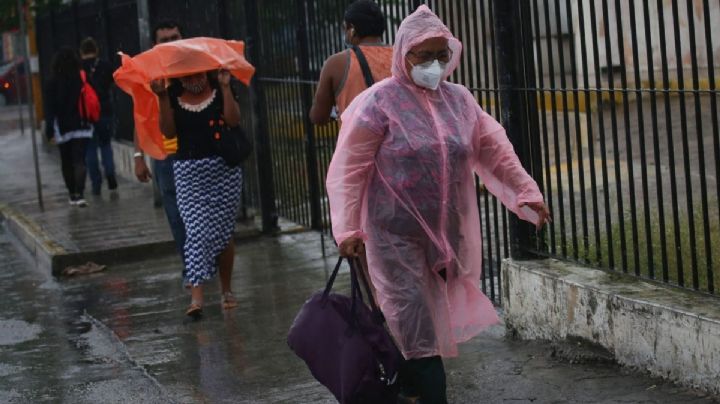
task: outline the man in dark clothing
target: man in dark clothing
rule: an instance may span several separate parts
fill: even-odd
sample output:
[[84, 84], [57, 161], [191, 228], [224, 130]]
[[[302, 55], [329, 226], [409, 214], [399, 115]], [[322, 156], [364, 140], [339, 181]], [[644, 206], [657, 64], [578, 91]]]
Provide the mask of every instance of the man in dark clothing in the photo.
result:
[[86, 73], [89, 82], [97, 93], [101, 106], [101, 113], [100, 120], [94, 124], [94, 134], [89, 142], [86, 153], [86, 163], [91, 181], [93, 195], [101, 195], [102, 176], [100, 170], [98, 156], [98, 148], [101, 156], [104, 173], [107, 179], [109, 190], [115, 190], [117, 186], [111, 141], [114, 129], [113, 107], [111, 97], [111, 89], [114, 83], [112, 75], [113, 69], [107, 61], [101, 60], [98, 56], [98, 47], [96, 41], [89, 36], [80, 44], [80, 53], [82, 61], [82, 66]]

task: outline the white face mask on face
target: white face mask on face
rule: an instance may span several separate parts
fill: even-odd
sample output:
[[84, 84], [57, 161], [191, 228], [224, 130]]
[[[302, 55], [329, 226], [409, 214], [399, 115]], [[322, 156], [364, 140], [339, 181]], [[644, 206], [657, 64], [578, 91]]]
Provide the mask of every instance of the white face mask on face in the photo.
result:
[[419, 86], [433, 90], [436, 90], [443, 78], [447, 63], [443, 63], [436, 59], [431, 62], [426, 62], [418, 65], [414, 65], [411, 71], [411, 75], [414, 82]]

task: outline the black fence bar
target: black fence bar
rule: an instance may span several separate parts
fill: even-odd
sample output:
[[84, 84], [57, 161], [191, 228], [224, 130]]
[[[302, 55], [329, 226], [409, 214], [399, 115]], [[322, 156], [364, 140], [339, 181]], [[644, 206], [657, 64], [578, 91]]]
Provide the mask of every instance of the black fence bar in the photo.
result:
[[[310, 228], [317, 230], [322, 230], [322, 226], [321, 209], [320, 205], [321, 201], [318, 167], [314, 126], [310, 120], [309, 114], [313, 101], [312, 87], [308, 85], [301, 85], [301, 116], [305, 133], [306, 177], [309, 187]], [[309, 49], [307, 26], [306, 22], [308, 19], [306, 14], [307, 10], [306, 4], [306, 0], [296, 0], [298, 24], [297, 26], [298, 50], [298, 59], [300, 67], [300, 76], [305, 80], [311, 80]]]
[[[702, 220], [705, 256], [705, 267], [712, 267], [712, 252], [709, 215], [708, 208], [708, 200], [707, 183], [705, 169], [705, 153], [702, 120], [702, 110], [700, 94], [696, 92], [694, 94], [696, 134], [698, 158], [697, 162], [699, 168], [701, 197], [700, 197]], [[693, 0], [687, 1], [687, 14], [689, 41], [690, 49], [696, 49], [695, 21]], [[692, 75], [693, 89], [698, 90], [700, 85], [699, 80], [698, 63], [697, 52], [690, 52]], [[693, 273], [693, 288], [697, 290], [700, 288], [697, 260]], [[694, 224], [695, 220], [694, 215], [690, 214], [690, 223]], [[688, 154], [686, 158], [688, 168], [689, 166], [690, 155]], [[688, 176], [691, 176], [691, 171], [688, 169]], [[690, 209], [694, 209], [691, 205]]]
[[[609, 265], [612, 268], [616, 268], [615, 253], [620, 253], [622, 271], [626, 272], [627, 268], [624, 212], [622, 196], [622, 182], [620, 162], [618, 158], [619, 143], [618, 140], [618, 129], [616, 105], [615, 80], [614, 67], [612, 57], [612, 49], [610, 20], [611, 16], [609, 12], [608, 0], [602, 0], [602, 12], [603, 30], [606, 34], [604, 40], [608, 86], [611, 89], [609, 93], [610, 100], [608, 103], [610, 108], [612, 151], [612, 158], [614, 169], [614, 177], [616, 188], [617, 211], [618, 219], [617, 223], [620, 229], [620, 249], [612, 252], [608, 251]], [[604, 190], [610, 200], [610, 187]], [[611, 216], [611, 208], [608, 208], [606, 215]], [[607, 244], [612, 247], [612, 242]], [[612, 232], [612, 227], [608, 232]]]
[[[660, 135], [659, 130], [656, 92], [650, 93], [653, 148], [653, 155], [655, 163], [655, 184], [657, 191], [656, 193], [658, 214], [658, 223], [660, 239], [662, 278], [666, 283], [668, 279], [667, 271], [668, 265], [668, 247], [666, 234], [665, 215], [665, 208], [663, 202], [663, 179], [660, 149]], [[656, 88], [655, 74], [654, 69], [654, 56], [652, 42], [653, 36], [651, 30], [649, 5], [647, 1], [642, 1], [643, 7], [646, 55], [646, 61], [648, 65], [648, 73], [649, 87]], [[651, 272], [650, 277], [654, 280], [656, 276], [652, 264], [650, 267]], [[651, 246], [648, 244], [648, 255], [652, 256]]]
[[[690, 241], [689, 246], [691, 262], [692, 283], [694, 288], [697, 289], [698, 278], [697, 275], [697, 254], [692, 186], [690, 166], [687, 119], [686, 99], [685, 95], [681, 95], [679, 99], [680, 103], [680, 114], [683, 164], [685, 176], [686, 196], [688, 215], [689, 237]], [[678, 1], [672, 1], [672, 11], [674, 42], [676, 63], [677, 81], [679, 87], [683, 88], [685, 83], [684, 76], [684, 70], [682, 54], [679, 9]], [[681, 285], [684, 285], [685, 280], [683, 275]]]
[[[588, 163], [590, 174], [590, 179], [593, 219], [594, 239], [594, 244], [595, 254], [593, 258], [594, 262], [599, 262], [599, 254], [601, 250], [600, 241], [600, 230], [598, 196], [597, 176], [595, 164], [595, 143], [593, 135], [593, 123], [591, 111], [592, 107], [591, 98], [592, 100], [593, 91], [589, 89], [589, 73], [590, 65], [588, 61], [588, 55], [586, 51], [581, 52], [581, 61], [583, 73], [584, 97], [584, 105], [586, 113], [586, 123], [588, 143]], [[585, 49], [587, 45], [586, 38], [584, 2], [582, 0], [578, 4], [578, 17], [580, 29], [580, 38], [582, 45], [579, 49]], [[584, 245], [585, 249], [581, 257], [585, 262], [589, 262], [590, 258], [590, 245], [589, 240]]]
[[[718, 121], [717, 92], [715, 78], [714, 53], [713, 49], [712, 32], [710, 17], [710, 13], [709, 0], [704, 0], [703, 5], [704, 23], [705, 33], [707, 66], [710, 95], [710, 113], [712, 125], [714, 157], [715, 163], [716, 193], [717, 215], [720, 215], [720, 129]], [[709, 292], [715, 292], [714, 283], [714, 268], [720, 267], [720, 262], [715, 262], [714, 265], [708, 265], [707, 272]], [[720, 247], [715, 242], [716, 252]]]
[[247, 44], [247, 53], [249, 60], [257, 68], [258, 74], [252, 80], [250, 89], [253, 113], [256, 117], [253, 129], [255, 154], [258, 182], [260, 186], [260, 197], [263, 232], [270, 233], [275, 231], [278, 227], [278, 217], [276, 208], [271, 147], [269, 141], [269, 137], [267, 124], [268, 116], [264, 107], [266, 100], [265, 88], [258, 75], [263, 73], [264, 64], [262, 60], [260, 31], [258, 25], [258, 12], [256, 2], [252, 0], [245, 0], [246, 25], [248, 33]]
[[[569, 203], [570, 223], [570, 231], [569, 235], [572, 245], [572, 255], [577, 255], [577, 222], [575, 202], [573, 159], [570, 136], [570, 129], [568, 109], [568, 92], [564, 90], [561, 94], [562, 105], [564, 110], [563, 117], [563, 131], [564, 135], [562, 141], [565, 145], [565, 154], [562, 159], [559, 152], [556, 155], [556, 160], [561, 163], [564, 159], [567, 172], [567, 187], [569, 195], [567, 199]], [[566, 78], [564, 43], [566, 37], [562, 29], [561, 1], [556, 0], [554, 3], [554, 13], [558, 53], [560, 80], [560, 87], [566, 88]], [[563, 240], [562, 245], [562, 255], [568, 256], [567, 242]], [[564, 215], [561, 219], [561, 227], [564, 225]], [[560, 145], [556, 143], [556, 150], [560, 150]], [[562, 188], [558, 188], [558, 192], [562, 195]], [[560, 169], [558, 173], [560, 176]]]
[[[536, 65], [534, 55], [532, 8], [530, 2], [520, 2], [520, 18], [527, 23], [521, 24], [521, 35], [524, 64], [523, 68], [525, 73], [524, 83], [528, 88], [537, 86]], [[529, 156], [530, 160], [523, 163], [535, 179], [540, 189], [544, 187], [543, 176], [542, 142], [539, 136], [528, 135], [527, 139], [530, 152]], [[525, 124], [524, 129], [526, 134], [534, 134], [539, 133], [539, 124], [537, 96], [534, 92], [522, 91], [525, 113]], [[534, 246], [538, 250], [546, 250], [545, 232], [536, 233]], [[508, 212], [506, 208], [501, 205], [503, 228], [507, 228]], [[508, 256], [508, 246], [507, 241], [504, 246], [504, 255]]]
[[[588, 233], [588, 220], [587, 203], [585, 185], [585, 171], [584, 167], [583, 138], [581, 128], [579, 91], [577, 90], [578, 84], [578, 75], [576, 48], [577, 46], [574, 35], [570, 48], [571, 72], [572, 94], [574, 115], [576, 151], [577, 158], [575, 159], [578, 163], [578, 172], [580, 196], [580, 217], [582, 232], [582, 248], [587, 251], [589, 242]], [[580, 256], [580, 248], [575, 229], [575, 223], [576, 217], [575, 208], [571, 207], [573, 223], [573, 250], [572, 257], [577, 261]], [[568, 27], [573, 27], [572, 12], [572, 4], [570, 0], [566, 0], [565, 4], [566, 12], [566, 23]], [[574, 185], [571, 175], [570, 184], [571, 188], [570, 192], [571, 196], [570, 200], [574, 203], [575, 199]], [[571, 147], [569, 139], [566, 140], [568, 149], [568, 155], [570, 155], [569, 149]], [[568, 108], [566, 100], [566, 108]]]
[[[602, 185], [601, 191], [603, 195], [604, 204], [605, 230], [607, 235], [612, 233], [612, 224], [610, 202], [610, 190], [607, 158], [608, 154], [605, 135], [605, 125], [603, 108], [598, 107], [598, 120], [599, 128], [598, 132], [600, 150]], [[596, 88], [601, 89], [602, 85], [599, 50], [598, 40], [591, 39], [593, 51], [594, 69]], [[591, 38], [598, 38], [597, 21], [597, 15], [594, 1], [590, 5]], [[607, 243], [605, 261], [608, 268], [614, 268], [614, 252], [613, 243]], [[595, 93], [599, 104], [603, 98], [603, 92], [599, 90]], [[600, 262], [602, 262], [602, 256], [599, 249], [598, 253]]]
[[[540, 90], [538, 93], [538, 101], [541, 105], [540, 111], [541, 125], [539, 131], [542, 138], [542, 143], [544, 167], [544, 194], [546, 203], [551, 212], [555, 212], [552, 186], [550, 148], [547, 131], [547, 115], [545, 112], [546, 103], [544, 91]], [[546, 62], [543, 58], [542, 45], [542, 36], [540, 32], [540, 21], [539, 0], [534, 1], [533, 13], [534, 31], [536, 43], [535, 42], [537, 57], [537, 70], [538, 84], [539, 88], [545, 87], [544, 71], [543, 67]], [[549, 226], [549, 241], [550, 253], [554, 254], [556, 252], [555, 231], [555, 225]]]
[[[675, 257], [682, 257], [682, 247], [680, 235], [679, 213], [677, 196], [677, 192], [673, 138], [671, 101], [669, 93], [665, 92], [664, 97], [667, 142], [668, 148], [668, 163], [670, 174], [670, 188], [672, 204], [673, 233], [674, 237], [673, 241], [675, 252]], [[670, 83], [667, 54], [666, 33], [665, 29], [663, 5], [661, 0], [658, 3], [659, 31], [663, 85], [663, 89], [669, 89]], [[684, 286], [683, 266], [683, 262], [676, 260], [676, 268], [678, 276], [678, 281], [681, 286]], [[669, 275], [668, 268], [664, 267], [664, 280], [669, 282]]]
[[[636, 96], [638, 131], [638, 142], [640, 150], [640, 157], [641, 179], [643, 210], [645, 242], [647, 265], [647, 276], [654, 278], [653, 242], [652, 237], [650, 204], [648, 178], [647, 157], [644, 114], [643, 103], [643, 94], [638, 92]], [[629, 17], [631, 30], [632, 57], [634, 62], [634, 73], [635, 89], [639, 91], [641, 84], [640, 60], [639, 53], [637, 27], [637, 18], [635, 8], [635, 0], [631, 0]], [[640, 252], [638, 244], [638, 240], [634, 240], [635, 251], [635, 276], [641, 276]], [[628, 157], [629, 164], [634, 163], [630, 153]], [[630, 137], [630, 130], [627, 128], [627, 136]], [[631, 193], [631, 199], [635, 193]], [[634, 178], [631, 174], [630, 178]]]
[[[522, 29], [517, 24], [520, 20], [520, 3], [501, 0], [493, 0], [494, 13], [493, 26], [496, 40], [495, 47], [498, 70], [504, 73], [499, 78], [499, 86], [502, 109], [502, 116], [501, 121], [521, 161], [530, 161], [530, 148], [522, 126], [526, 120], [522, 93], [512, 90], [518, 87], [524, 87], [525, 72], [523, 64]], [[529, 224], [520, 220], [515, 216], [511, 216], [509, 226], [510, 248], [512, 257], [526, 257], [527, 251], [522, 246], [535, 244], [533, 239], [534, 233]], [[497, 209], [494, 209], [495, 225], [497, 230]], [[489, 208], [486, 200], [486, 214]], [[490, 234], [489, 225], [486, 233]]]
[[[637, 224], [637, 208], [635, 194], [635, 182], [633, 152], [633, 140], [631, 135], [630, 122], [630, 106], [627, 92], [621, 92], [623, 108], [624, 125], [625, 135], [625, 149], [627, 165], [627, 184], [629, 193], [624, 192], [622, 184], [618, 181], [618, 199], [622, 202], [625, 197], [629, 195], [628, 201], [630, 206], [631, 234], [633, 265], [634, 271], [636, 275], [640, 275], [639, 246]], [[617, 38], [617, 43], [620, 68], [620, 82], [622, 88], [628, 88], [627, 72], [625, 54], [625, 40], [622, 14], [623, 16], [622, 3], [620, 0], [615, 0], [615, 15]], [[627, 241], [625, 237], [624, 227], [621, 227], [623, 238], [621, 242], [623, 266], [623, 272], [628, 272], [628, 258], [626, 252]], [[616, 152], [616, 164], [618, 167], [621, 161], [618, 149]], [[623, 218], [620, 220], [625, 221], [625, 212], [621, 205], [619, 209]]]

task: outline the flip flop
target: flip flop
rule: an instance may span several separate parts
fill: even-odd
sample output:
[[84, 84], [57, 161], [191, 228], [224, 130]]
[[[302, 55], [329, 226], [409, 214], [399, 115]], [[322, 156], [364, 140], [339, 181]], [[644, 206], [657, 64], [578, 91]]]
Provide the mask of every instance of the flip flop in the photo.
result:
[[238, 302], [237, 300], [234, 296], [232, 292], [229, 291], [222, 294], [222, 307], [225, 311], [226, 310], [234, 308], [238, 306]]
[[198, 302], [194, 301], [192, 301], [185, 313], [188, 316], [196, 319], [201, 317], [202, 315], [202, 304]]

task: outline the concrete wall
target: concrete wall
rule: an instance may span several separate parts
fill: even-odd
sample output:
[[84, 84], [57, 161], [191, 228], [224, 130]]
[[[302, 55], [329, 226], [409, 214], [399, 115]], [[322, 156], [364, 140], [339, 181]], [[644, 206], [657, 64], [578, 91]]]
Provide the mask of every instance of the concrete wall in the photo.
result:
[[506, 324], [518, 336], [525, 339], [561, 340], [570, 337], [579, 337], [600, 345], [611, 351], [620, 364], [645, 370], [653, 374], [716, 394], [720, 393], [720, 299], [649, 282], [618, 274], [580, 267], [554, 260], [530, 261], [506, 260], [503, 265], [503, 302]]

